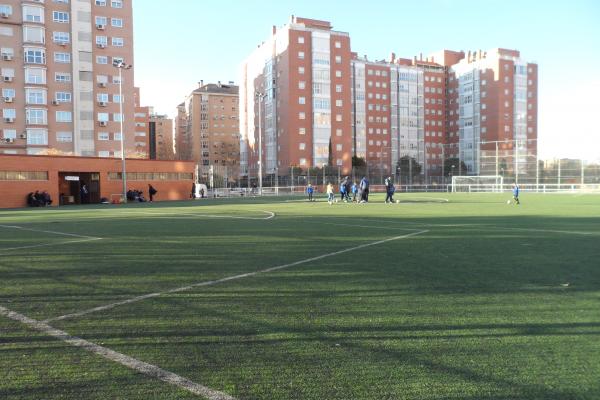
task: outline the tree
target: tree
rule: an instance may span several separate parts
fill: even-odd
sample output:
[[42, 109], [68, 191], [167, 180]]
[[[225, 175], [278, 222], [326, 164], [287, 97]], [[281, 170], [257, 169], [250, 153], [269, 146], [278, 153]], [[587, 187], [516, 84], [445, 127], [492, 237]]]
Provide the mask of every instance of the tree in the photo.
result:
[[333, 166], [333, 161], [332, 146], [332, 142], [330, 137], [329, 141], [328, 152], [328, 165], [329, 167]]
[[[401, 177], [409, 177], [410, 175], [411, 180], [415, 177], [421, 174], [422, 167], [420, 163], [413, 157], [408, 156], [404, 156], [399, 159], [396, 167], [399, 172]], [[412, 177], [411, 175], [412, 171]]]
[[467, 170], [467, 167], [464, 161], [459, 161], [458, 157], [452, 157], [444, 160], [444, 176], [448, 177], [453, 175], [459, 175], [459, 173], [466, 174]]
[[352, 159], [352, 167], [366, 167], [366, 162], [364, 158], [356, 156], [353, 156]]

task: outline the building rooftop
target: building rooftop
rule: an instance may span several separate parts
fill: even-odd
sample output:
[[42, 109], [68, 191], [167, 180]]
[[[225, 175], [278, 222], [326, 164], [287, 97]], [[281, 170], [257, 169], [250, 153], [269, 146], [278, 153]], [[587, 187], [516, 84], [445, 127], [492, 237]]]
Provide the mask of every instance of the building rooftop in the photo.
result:
[[218, 83], [216, 84], [209, 84], [203, 85], [197, 89], [192, 92], [195, 93], [215, 93], [226, 94], [239, 95], [239, 86], [233, 85], [227, 85]]

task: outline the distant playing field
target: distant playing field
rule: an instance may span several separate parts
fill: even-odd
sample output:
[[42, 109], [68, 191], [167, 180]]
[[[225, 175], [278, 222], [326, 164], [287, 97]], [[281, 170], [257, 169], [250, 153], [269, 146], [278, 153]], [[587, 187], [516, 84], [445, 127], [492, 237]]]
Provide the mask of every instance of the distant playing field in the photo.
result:
[[399, 204], [383, 204], [384, 195], [371, 196], [371, 204], [328, 204], [323, 197], [311, 204], [300, 198], [249, 198], [50, 209], [0, 210], [0, 399], [435, 399], [600, 399], [600, 195], [522, 193], [520, 205], [506, 204], [511, 194], [398, 194]]

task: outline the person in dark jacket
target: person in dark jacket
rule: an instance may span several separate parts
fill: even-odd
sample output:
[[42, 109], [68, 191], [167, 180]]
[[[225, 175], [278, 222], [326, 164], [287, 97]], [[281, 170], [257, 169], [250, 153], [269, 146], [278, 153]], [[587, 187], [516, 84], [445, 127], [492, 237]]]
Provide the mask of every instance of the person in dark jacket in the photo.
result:
[[153, 196], [157, 194], [157, 190], [150, 184], [148, 184], [149, 201], [152, 202], [153, 202]]
[[308, 196], [308, 201], [310, 202], [314, 201], [313, 198], [314, 190], [313, 186], [309, 183], [306, 189], [306, 192]]
[[387, 177], [385, 180], [386, 196], [385, 203], [393, 203], [393, 195], [395, 191], [395, 188], [391, 177]]

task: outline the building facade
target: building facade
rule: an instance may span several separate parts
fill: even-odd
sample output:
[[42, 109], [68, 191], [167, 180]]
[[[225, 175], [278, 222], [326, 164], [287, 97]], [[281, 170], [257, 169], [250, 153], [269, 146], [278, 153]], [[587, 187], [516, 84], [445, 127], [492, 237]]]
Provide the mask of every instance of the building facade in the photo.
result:
[[[444, 50], [427, 57], [397, 58], [393, 52], [389, 59], [374, 61], [351, 52], [349, 34], [333, 30], [329, 22], [293, 17], [290, 23], [281, 28], [274, 27], [270, 38], [259, 46], [242, 64], [240, 92], [241, 175], [253, 177], [258, 173], [259, 142], [262, 142], [263, 175], [273, 174], [292, 166], [307, 167], [338, 166], [345, 175], [352, 168], [352, 156], [364, 159], [370, 170], [379, 170], [381, 175], [398, 174], [408, 165], [418, 173], [421, 181], [445, 175], [448, 160], [460, 159], [465, 166], [463, 174], [489, 174], [480, 155], [497, 141], [515, 142], [493, 145], [512, 152], [509, 163], [520, 164], [524, 158], [537, 154], [537, 65], [523, 61], [518, 51], [499, 49], [471, 52]], [[259, 141], [259, 127], [263, 134]]]
[[[113, 62], [133, 63], [133, 28], [131, 0], [26, 1], [16, 0], [0, 0], [0, 45], [2, 55], [0, 59], [2, 98], [2, 118], [0, 122], [0, 154], [64, 154], [82, 156], [120, 157], [121, 119], [124, 132], [134, 132], [134, 82], [132, 70], [122, 70], [122, 98], [119, 89], [119, 69], [113, 66]], [[135, 136], [126, 133], [125, 146], [127, 152], [135, 152]], [[120, 111], [120, 102], [123, 106], [123, 116]]]
[[148, 124], [148, 134], [150, 146], [149, 158], [159, 160], [175, 160], [173, 129], [174, 127], [173, 120], [164, 115], [160, 115], [152, 113], [151, 112]]
[[216, 84], [205, 84], [200, 82], [199, 87], [188, 96], [184, 104], [179, 106], [176, 132], [177, 136], [175, 140], [179, 159], [191, 160], [197, 163], [202, 170], [211, 167], [218, 167], [232, 179], [236, 179], [239, 175], [240, 146], [239, 131], [239, 98], [238, 94], [239, 88], [231, 82], [227, 85], [220, 82]]

